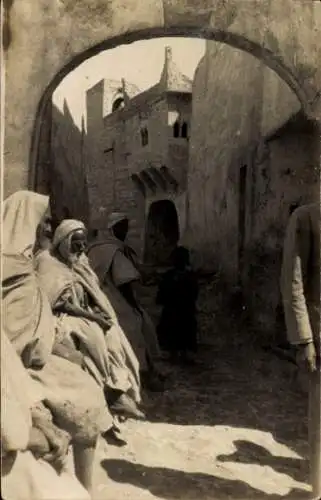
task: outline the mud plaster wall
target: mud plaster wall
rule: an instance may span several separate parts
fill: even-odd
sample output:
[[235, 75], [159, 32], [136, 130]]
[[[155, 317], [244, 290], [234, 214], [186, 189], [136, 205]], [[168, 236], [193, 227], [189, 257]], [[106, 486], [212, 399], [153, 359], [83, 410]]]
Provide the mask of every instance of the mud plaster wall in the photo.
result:
[[238, 227], [238, 170], [246, 160], [246, 153], [257, 140], [262, 101], [262, 67], [259, 60], [225, 45], [208, 43], [207, 52], [196, 71], [193, 88], [193, 105], [190, 148], [190, 161], [188, 177], [188, 241], [194, 252], [194, 256], [199, 266], [221, 270], [232, 279], [236, 279], [238, 266], [237, 253]]
[[[193, 91], [193, 105], [188, 182], [188, 201], [189, 207], [187, 237], [194, 251], [195, 257], [201, 267], [218, 268], [235, 281], [237, 276], [238, 264], [238, 215], [239, 193], [239, 169], [246, 164], [249, 173], [252, 161], [251, 153], [260, 142], [262, 137], [268, 136], [283, 125], [300, 110], [301, 106], [295, 95], [278, 76], [259, 61], [246, 53], [221, 44], [208, 43], [207, 51], [196, 72]], [[309, 154], [304, 150], [299, 154], [293, 156], [294, 169], [302, 163], [302, 156]], [[282, 163], [283, 158], [280, 150], [279, 157], [273, 157], [273, 163]], [[303, 189], [296, 186], [296, 180], [293, 179], [293, 189]], [[249, 239], [251, 229], [247, 226], [246, 231]], [[298, 141], [295, 150], [301, 147], [302, 142]], [[248, 185], [252, 183], [251, 174], [249, 174]], [[247, 192], [248, 203], [251, 192]], [[299, 132], [295, 131], [295, 141]], [[276, 183], [272, 189], [277, 189]], [[251, 211], [251, 205], [246, 210]]]
[[247, 291], [251, 290], [250, 305], [258, 312], [257, 319], [262, 328], [271, 334], [273, 330], [272, 318], [276, 318], [277, 308], [281, 301], [279, 289], [279, 283], [284, 235], [290, 212], [291, 205], [299, 205], [312, 202], [319, 199], [319, 166], [316, 160], [317, 155], [315, 130], [300, 116], [295, 120], [291, 121], [281, 130], [279, 135], [267, 143], [252, 166], [252, 198], [250, 208], [250, 237], [248, 242], [247, 251], [246, 285]]
[[321, 30], [321, 2], [265, 0], [233, 0], [229, 1], [217, 0], [122, 0], [86, 0], [79, 2], [72, 0], [36, 0], [29, 2], [22, 0], [4, 2], [5, 14], [6, 83], [5, 116], [6, 122], [4, 155], [5, 159], [4, 188], [5, 197], [19, 188], [32, 187], [35, 169], [37, 169], [38, 141], [41, 125], [43, 105], [63, 76], [74, 67], [96, 51], [124, 42], [149, 36], [179, 34], [212, 36], [254, 52], [262, 57], [284, 75], [312, 111], [312, 103], [321, 87], [320, 48]]
[[239, 238], [239, 171], [244, 164], [248, 166], [246, 196], [246, 220], [244, 248], [245, 258], [241, 276], [246, 305], [260, 311], [259, 321], [266, 328], [270, 328], [280, 298], [278, 294], [281, 254], [285, 227], [288, 220], [290, 205], [294, 203], [302, 204], [317, 199], [319, 190], [318, 135], [300, 111], [300, 103], [292, 92], [276, 74], [248, 54], [222, 45], [208, 44], [207, 51], [197, 70], [194, 82], [194, 90], [189, 172], [188, 179], [188, 220], [186, 239], [193, 250], [194, 262], [200, 267], [218, 271], [232, 286], [238, 282], [239, 260], [238, 250]]

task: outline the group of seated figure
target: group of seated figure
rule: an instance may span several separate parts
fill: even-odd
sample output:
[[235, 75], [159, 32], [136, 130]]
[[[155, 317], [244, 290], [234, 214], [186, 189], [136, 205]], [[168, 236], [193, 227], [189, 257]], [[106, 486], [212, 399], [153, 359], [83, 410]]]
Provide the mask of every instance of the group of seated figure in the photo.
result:
[[2, 289], [1, 377], [2, 412], [1, 421], [2, 495], [6, 499], [88, 499], [92, 493], [93, 466], [98, 439], [101, 435], [108, 443], [126, 444], [121, 432], [122, 423], [129, 418], [142, 420], [146, 418], [142, 405], [142, 391], [164, 391], [166, 381], [159, 368], [162, 348], [171, 352], [176, 358], [196, 349], [195, 303], [197, 296], [197, 285], [194, 275], [189, 269], [188, 251], [182, 247], [176, 248], [174, 270], [166, 272], [159, 289], [157, 300], [164, 308], [157, 332], [150, 317], [137, 298], [134, 285], [140, 277], [137, 255], [125, 242], [129, 226], [127, 215], [113, 212], [106, 222], [107, 235], [89, 244], [87, 230], [83, 222], [71, 218], [56, 222], [51, 218], [49, 197], [28, 191], [21, 191], [10, 196], [3, 202]]

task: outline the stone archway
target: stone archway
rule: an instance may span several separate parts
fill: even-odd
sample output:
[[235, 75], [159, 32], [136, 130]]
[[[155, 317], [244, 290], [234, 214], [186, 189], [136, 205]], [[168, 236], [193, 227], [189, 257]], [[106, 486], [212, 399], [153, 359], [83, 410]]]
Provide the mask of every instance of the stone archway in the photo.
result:
[[144, 259], [147, 264], [157, 265], [158, 264], [165, 264], [169, 261], [171, 253], [179, 241], [180, 235], [180, 231], [177, 211], [174, 203], [170, 200], [165, 199], [153, 202], [150, 207], [146, 223], [145, 236], [145, 252]]
[[102, 0], [34, 0], [30, 3], [23, 0], [5, 1], [5, 19], [7, 32], [6, 53], [6, 90], [5, 109], [6, 125], [4, 149], [5, 161], [4, 184], [4, 196], [8, 195], [17, 190], [32, 187], [38, 166], [47, 158], [46, 154], [40, 155], [42, 145], [46, 146], [46, 132], [43, 128], [52, 93], [66, 75], [86, 59], [102, 50], [143, 39], [161, 36], [179, 36], [200, 37], [221, 42], [246, 51], [262, 60], [277, 73], [297, 95], [306, 114], [312, 118], [321, 118], [321, 70], [319, 62], [321, 58], [321, 2], [298, 0], [193, 0]]
[[[307, 115], [314, 115], [321, 88], [321, 71], [318, 64], [321, 54], [320, 40], [321, 36], [321, 3], [286, 0], [280, 5], [279, 0], [268, 0], [264, 2], [256, 0], [199, 0], [196, 6], [194, 0], [148, 0], [143, 4], [137, 0], [112, 0], [106, 3], [102, 0], [78, 2], [68, 1], [61, 3], [38, 0], [27, 6], [23, 0], [13, 0], [5, 13], [6, 29], [9, 34], [6, 49], [6, 127], [5, 150], [6, 158], [5, 183], [5, 196], [20, 188], [32, 187], [36, 169], [40, 162], [38, 155], [44, 113], [53, 92], [62, 79], [83, 61], [102, 50], [143, 39], [162, 36], [202, 37], [221, 42], [246, 51], [261, 59], [284, 79], [297, 95]], [[52, 32], [50, 44], [46, 43], [48, 30]], [[282, 21], [286, 19], [287, 30]], [[23, 73], [23, 79], [16, 77]]]

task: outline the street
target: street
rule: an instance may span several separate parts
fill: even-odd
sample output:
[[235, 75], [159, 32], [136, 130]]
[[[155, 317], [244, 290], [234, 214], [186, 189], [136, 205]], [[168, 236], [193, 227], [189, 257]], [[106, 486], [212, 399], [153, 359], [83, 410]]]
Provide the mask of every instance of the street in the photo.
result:
[[128, 498], [133, 500], [158, 499], [174, 500], [178, 499], [187, 500], [246, 499], [307, 498], [308, 487], [307, 447], [306, 396], [298, 389], [294, 375], [295, 368], [289, 363], [281, 360], [251, 344], [237, 333], [237, 323], [226, 320], [226, 312], [222, 311], [216, 318], [215, 335], [210, 346], [200, 346], [197, 365], [192, 367], [164, 366], [168, 374], [168, 388], [164, 394], [146, 395], [145, 404], [148, 418], [147, 422], [126, 422], [124, 429], [128, 442], [127, 447], [117, 448], [100, 442], [95, 478], [96, 490], [95, 499], [114, 500], [118, 498]]

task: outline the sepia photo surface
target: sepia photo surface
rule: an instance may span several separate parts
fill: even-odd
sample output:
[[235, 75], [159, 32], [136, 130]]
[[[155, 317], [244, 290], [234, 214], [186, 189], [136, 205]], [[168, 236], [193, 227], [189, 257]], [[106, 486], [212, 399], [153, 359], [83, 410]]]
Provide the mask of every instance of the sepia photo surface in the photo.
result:
[[1, 293], [1, 495], [6, 500], [181, 500], [276, 499], [321, 500], [320, 173], [321, 109], [321, 1], [309, 0], [5, 0], [1, 6], [2, 35], [1, 98]]

